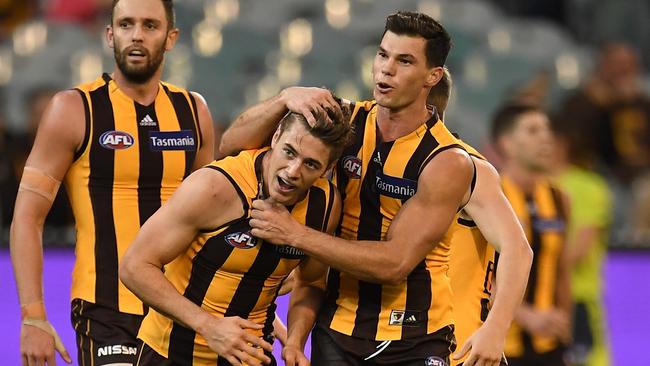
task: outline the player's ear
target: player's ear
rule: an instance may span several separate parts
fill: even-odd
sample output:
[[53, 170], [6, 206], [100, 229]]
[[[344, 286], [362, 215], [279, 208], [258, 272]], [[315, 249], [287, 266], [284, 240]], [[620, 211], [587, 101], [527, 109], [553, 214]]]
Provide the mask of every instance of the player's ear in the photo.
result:
[[428, 87], [432, 87], [436, 85], [442, 78], [444, 74], [444, 70], [443, 67], [438, 66], [430, 69], [426, 77], [425, 84]]
[[273, 149], [277, 143], [277, 142], [281, 136], [282, 132], [281, 130], [281, 126], [279, 125], [276, 129], [271, 141], [271, 148]]
[[114, 38], [113, 29], [111, 25], [107, 25], [106, 27], [105, 34], [107, 43], [110, 48], [114, 48]]

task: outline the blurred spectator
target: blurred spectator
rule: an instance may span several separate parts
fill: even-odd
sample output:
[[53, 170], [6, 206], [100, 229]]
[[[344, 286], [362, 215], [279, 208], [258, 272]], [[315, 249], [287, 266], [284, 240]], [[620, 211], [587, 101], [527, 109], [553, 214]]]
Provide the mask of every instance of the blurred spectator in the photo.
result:
[[603, 264], [605, 259], [607, 234], [611, 218], [612, 203], [607, 183], [601, 176], [585, 165], [584, 156], [579, 146], [573, 144], [566, 134], [563, 126], [555, 121], [553, 127], [555, 135], [554, 162], [551, 166], [555, 182], [568, 196], [570, 201], [567, 237], [567, 258], [571, 271], [571, 288], [574, 301], [573, 324], [573, 343], [567, 355], [572, 365], [579, 366], [609, 366], [610, 362], [605, 312], [603, 306]]
[[10, 36], [13, 29], [25, 21], [31, 18], [37, 10], [38, 4], [38, 0], [0, 0], [0, 41], [6, 37]]
[[100, 19], [104, 19], [105, 12], [111, 9], [112, 0], [48, 0], [45, 5], [45, 12], [48, 20], [56, 22], [76, 23], [83, 25], [95, 25]]
[[568, 98], [560, 112], [561, 123], [568, 127], [567, 132], [574, 143], [583, 145], [589, 150], [585, 151], [594, 162], [603, 164], [607, 171], [622, 182], [629, 183], [644, 169], [650, 167], [650, 99], [643, 92], [641, 81], [641, 72], [638, 54], [635, 50], [624, 44], [609, 44], [603, 48], [594, 75], [573, 95]]
[[573, 147], [580, 147], [579, 155], [574, 157], [604, 173], [614, 197], [614, 212], [611, 245], [632, 245], [636, 240], [632, 225], [632, 209], [634, 200], [631, 189], [634, 180], [645, 173], [650, 166], [650, 98], [643, 92], [641, 80], [641, 69], [637, 52], [625, 44], [615, 43], [603, 47], [594, 75], [586, 81], [582, 88], [568, 98], [557, 117]]

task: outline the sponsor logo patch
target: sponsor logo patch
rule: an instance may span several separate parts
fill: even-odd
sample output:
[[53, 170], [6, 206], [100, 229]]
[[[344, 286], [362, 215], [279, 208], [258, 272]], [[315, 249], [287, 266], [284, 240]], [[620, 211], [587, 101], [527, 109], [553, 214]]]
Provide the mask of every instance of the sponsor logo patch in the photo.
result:
[[180, 131], [149, 131], [149, 143], [151, 151], [158, 151], [177, 150], [192, 151], [196, 151], [196, 143], [193, 132], [192, 130], [182, 130]]
[[447, 364], [444, 360], [439, 357], [435, 356], [429, 356], [425, 361], [425, 366], [447, 366]]
[[257, 244], [257, 238], [253, 237], [249, 232], [235, 232], [237, 233], [232, 233], [225, 236], [225, 241], [230, 245], [236, 248], [243, 249], [249, 249], [254, 248]]
[[421, 312], [417, 311], [399, 310], [392, 310], [390, 314], [389, 325], [403, 326], [407, 327], [412, 326], [418, 326], [422, 321]]
[[148, 127], [158, 126], [155, 120], [148, 114], [139, 122], [139, 126]]
[[136, 355], [138, 348], [124, 345], [109, 345], [107, 346], [99, 347], [97, 350], [97, 357], [113, 355]]
[[281, 257], [291, 259], [301, 259], [305, 256], [304, 252], [294, 247], [287, 245], [276, 245], [278, 246], [274, 246], [274, 248], [275, 252], [279, 254]]
[[398, 199], [407, 200], [415, 194], [417, 189], [417, 181], [404, 178], [399, 178], [386, 175], [381, 172], [377, 172], [375, 179], [375, 185], [379, 193], [385, 196]]
[[106, 131], [99, 137], [99, 142], [101, 146], [107, 149], [116, 150], [126, 149], [134, 145], [134, 138], [129, 134], [125, 132], [121, 131]]
[[361, 175], [362, 163], [358, 157], [354, 156], [347, 156], [342, 159], [341, 164], [343, 169], [350, 179], [360, 179]]

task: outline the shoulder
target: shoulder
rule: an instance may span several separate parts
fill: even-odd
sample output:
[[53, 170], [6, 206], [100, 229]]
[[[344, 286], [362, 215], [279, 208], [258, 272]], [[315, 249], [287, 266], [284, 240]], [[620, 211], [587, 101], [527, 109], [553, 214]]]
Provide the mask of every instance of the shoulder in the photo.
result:
[[79, 90], [71, 89], [58, 92], [54, 95], [43, 114], [42, 119], [39, 125], [39, 130], [49, 134], [67, 136], [66, 140], [82, 141], [84, 133], [86, 114], [86, 106], [82, 95]]

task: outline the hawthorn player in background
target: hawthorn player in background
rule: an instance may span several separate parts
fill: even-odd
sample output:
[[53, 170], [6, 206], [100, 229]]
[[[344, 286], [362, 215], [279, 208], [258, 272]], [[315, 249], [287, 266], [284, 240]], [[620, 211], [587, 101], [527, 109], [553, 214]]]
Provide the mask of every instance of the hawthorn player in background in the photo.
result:
[[205, 102], [200, 95], [160, 81], [165, 53], [173, 48], [180, 32], [174, 27], [174, 13], [172, 0], [114, 0], [110, 22], [106, 30], [107, 42], [114, 52], [116, 66], [112, 74], [104, 74], [96, 80], [56, 94], [45, 111], [22, 178], [12, 225], [10, 247], [22, 311], [21, 350], [24, 365], [55, 365], [55, 346], [67, 362], [71, 360], [49, 323], [43, 302], [42, 273], [42, 225], [62, 180], [65, 184], [76, 221], [76, 260], [72, 280], [72, 321], [77, 335], [78, 365], [135, 364], [136, 336], [147, 307], [118, 280], [118, 266], [121, 258], [142, 224], [168, 199], [184, 178], [194, 170], [213, 160], [214, 148], [212, 118]]

